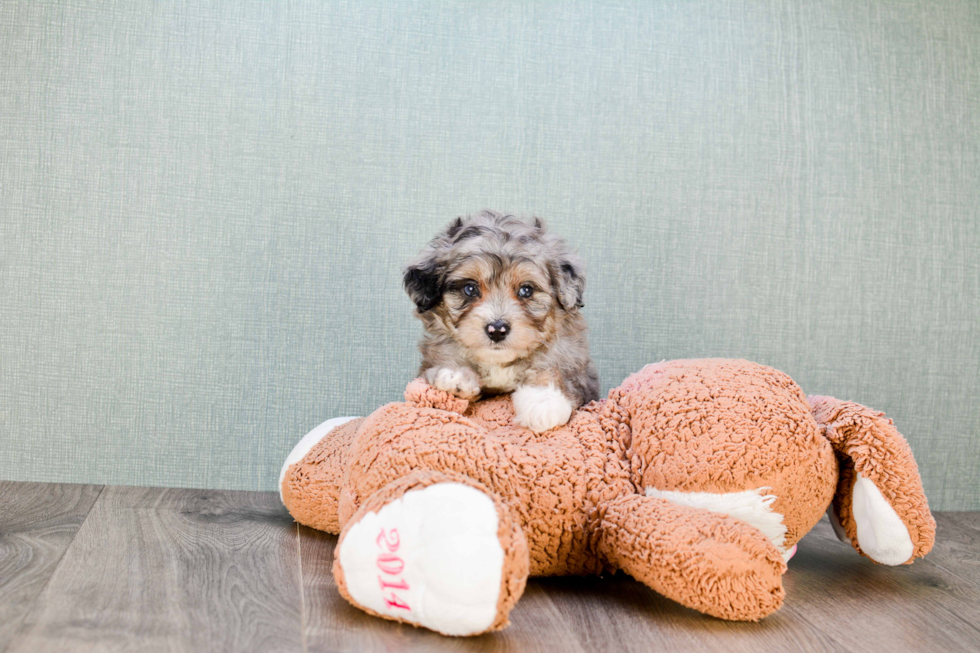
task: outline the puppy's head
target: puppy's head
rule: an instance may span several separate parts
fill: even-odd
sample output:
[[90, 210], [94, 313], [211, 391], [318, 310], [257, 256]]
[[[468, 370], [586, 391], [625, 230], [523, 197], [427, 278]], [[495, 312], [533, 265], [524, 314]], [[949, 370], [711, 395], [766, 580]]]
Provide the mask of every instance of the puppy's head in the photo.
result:
[[503, 364], [526, 356], [553, 338], [564, 319], [576, 314], [581, 306], [585, 285], [585, 272], [580, 260], [560, 237], [548, 232], [540, 218], [525, 222], [511, 216], [485, 211], [475, 215], [454, 220], [404, 270], [404, 285], [428, 331], [451, 338], [468, 349], [472, 357], [480, 362]]

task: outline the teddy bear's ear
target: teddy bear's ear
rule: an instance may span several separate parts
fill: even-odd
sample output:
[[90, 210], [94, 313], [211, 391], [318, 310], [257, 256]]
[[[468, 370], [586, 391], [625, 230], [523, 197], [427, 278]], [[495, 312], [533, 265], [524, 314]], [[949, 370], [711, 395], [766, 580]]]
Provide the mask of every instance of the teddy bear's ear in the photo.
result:
[[822, 434], [829, 440], [840, 462], [840, 473], [837, 491], [831, 507], [831, 521], [839, 538], [850, 542], [855, 549], [878, 563], [889, 565], [907, 564], [924, 555], [932, 548], [935, 537], [935, 522], [929, 509], [918, 470], [909, 445], [884, 414], [856, 403], [820, 396], [809, 396], [811, 409]]

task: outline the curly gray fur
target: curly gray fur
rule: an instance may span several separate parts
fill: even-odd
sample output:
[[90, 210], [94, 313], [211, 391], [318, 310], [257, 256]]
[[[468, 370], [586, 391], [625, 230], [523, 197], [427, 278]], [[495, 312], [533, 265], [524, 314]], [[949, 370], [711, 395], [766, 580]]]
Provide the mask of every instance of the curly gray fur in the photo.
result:
[[[469, 397], [507, 392], [524, 385], [556, 386], [576, 408], [599, 397], [599, 377], [589, 354], [586, 323], [580, 312], [586, 283], [584, 264], [561, 237], [550, 232], [539, 217], [527, 222], [510, 215], [485, 211], [451, 221], [404, 270], [403, 282], [425, 331], [419, 346], [423, 358], [420, 373], [432, 383], [440, 370], [456, 370], [454, 385], [459, 395]], [[496, 343], [486, 333], [495, 320], [504, 323], [510, 331], [504, 340]]]

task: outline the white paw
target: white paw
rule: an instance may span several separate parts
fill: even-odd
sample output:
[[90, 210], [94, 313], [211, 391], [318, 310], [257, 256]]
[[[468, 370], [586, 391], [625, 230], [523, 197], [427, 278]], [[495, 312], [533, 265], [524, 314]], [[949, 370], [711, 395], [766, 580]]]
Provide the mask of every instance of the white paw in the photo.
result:
[[455, 395], [464, 399], [475, 399], [480, 393], [479, 379], [474, 371], [463, 368], [453, 368], [443, 367], [430, 369], [426, 373], [426, 379], [430, 384], [438, 389]]
[[775, 495], [767, 493], [772, 488], [766, 487], [728, 493], [669, 491], [659, 490], [651, 486], [645, 489], [646, 496], [665, 499], [678, 505], [705, 509], [714, 513], [725, 514], [745, 522], [761, 531], [779, 551], [785, 553], [786, 549], [784, 545], [787, 528], [782, 514], [773, 510], [772, 505], [778, 500]]
[[573, 409], [571, 402], [557, 389], [552, 385], [547, 386], [521, 386], [513, 393], [512, 398], [517, 423], [535, 432], [539, 433], [568, 422]]
[[858, 474], [852, 493], [852, 508], [857, 530], [857, 539], [862, 551], [878, 563], [893, 566], [903, 564], [912, 557], [914, 546], [905, 525], [874, 483]]
[[359, 604], [378, 613], [402, 619], [448, 635], [469, 635], [485, 631], [495, 622], [503, 569], [504, 553], [497, 536], [498, 516], [493, 501], [484, 493], [463, 483], [444, 482], [409, 492], [385, 505], [376, 513], [368, 513], [348, 530], [339, 549], [339, 560], [350, 596]]

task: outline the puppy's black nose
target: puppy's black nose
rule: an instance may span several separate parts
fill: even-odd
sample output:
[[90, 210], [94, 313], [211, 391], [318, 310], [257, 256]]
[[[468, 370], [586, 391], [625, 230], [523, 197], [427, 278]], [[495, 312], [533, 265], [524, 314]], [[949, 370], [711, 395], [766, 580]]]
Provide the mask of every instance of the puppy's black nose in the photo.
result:
[[488, 336], [493, 342], [498, 343], [504, 340], [510, 332], [510, 324], [502, 320], [497, 320], [486, 325], [486, 332]]

